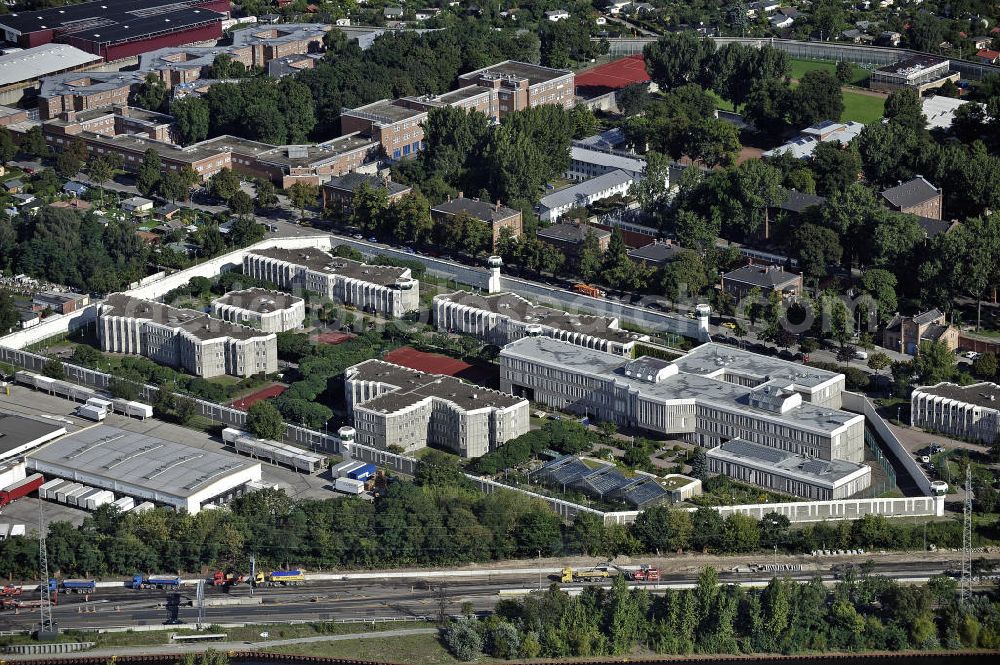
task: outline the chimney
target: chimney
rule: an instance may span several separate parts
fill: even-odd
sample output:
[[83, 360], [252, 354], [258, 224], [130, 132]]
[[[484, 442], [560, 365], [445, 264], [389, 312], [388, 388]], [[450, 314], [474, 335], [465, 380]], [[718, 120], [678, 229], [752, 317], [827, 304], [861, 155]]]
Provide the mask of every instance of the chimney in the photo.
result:
[[463, 191], [459, 191], [457, 195], [457, 198], [464, 198], [464, 193]]
[[501, 203], [499, 199], [498, 199], [495, 205], [495, 211], [499, 211], [501, 206]]

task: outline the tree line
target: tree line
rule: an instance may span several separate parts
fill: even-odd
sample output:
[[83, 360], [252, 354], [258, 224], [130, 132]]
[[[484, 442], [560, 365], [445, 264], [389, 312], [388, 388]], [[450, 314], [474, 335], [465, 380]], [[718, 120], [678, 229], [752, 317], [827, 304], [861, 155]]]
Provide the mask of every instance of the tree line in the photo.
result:
[[693, 589], [671, 590], [654, 595], [643, 589], [630, 589], [623, 576], [616, 577], [610, 590], [588, 587], [575, 597], [553, 585], [548, 591], [499, 601], [493, 614], [481, 619], [469, 615], [450, 624], [442, 641], [459, 660], [472, 660], [485, 654], [495, 658], [547, 658], [625, 656], [639, 646], [663, 654], [733, 654], [923, 650], [970, 648], [996, 648], [1000, 643], [996, 620], [1000, 613], [1000, 603], [990, 594], [976, 594], [967, 605], [959, 605], [956, 580], [940, 575], [921, 585], [901, 585], [893, 579], [873, 574], [869, 563], [847, 571], [831, 590], [817, 577], [805, 583], [775, 577], [763, 588], [755, 589], [724, 582], [714, 568], [703, 568]]

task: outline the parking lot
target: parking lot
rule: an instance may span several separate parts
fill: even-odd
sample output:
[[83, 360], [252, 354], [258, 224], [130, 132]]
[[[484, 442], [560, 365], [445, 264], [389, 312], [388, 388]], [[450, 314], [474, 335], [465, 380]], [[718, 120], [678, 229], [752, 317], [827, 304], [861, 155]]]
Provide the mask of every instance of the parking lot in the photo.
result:
[[[77, 403], [18, 385], [11, 385], [11, 395], [0, 395], [0, 412], [45, 419], [61, 423], [71, 434], [95, 423], [74, 415]], [[168, 440], [203, 449], [235, 455], [236, 453], [224, 450], [223, 441], [207, 433], [152, 418], [143, 421], [112, 413], [103, 424]], [[334, 495], [328, 472], [308, 475], [262, 461], [262, 483], [284, 489], [292, 498], [329, 498]], [[0, 512], [0, 522], [28, 525], [29, 532], [39, 524], [39, 499], [24, 498], [9, 505]], [[68, 521], [80, 525], [88, 514], [84, 511], [52, 502], [45, 501], [43, 513], [46, 524], [53, 521]]]

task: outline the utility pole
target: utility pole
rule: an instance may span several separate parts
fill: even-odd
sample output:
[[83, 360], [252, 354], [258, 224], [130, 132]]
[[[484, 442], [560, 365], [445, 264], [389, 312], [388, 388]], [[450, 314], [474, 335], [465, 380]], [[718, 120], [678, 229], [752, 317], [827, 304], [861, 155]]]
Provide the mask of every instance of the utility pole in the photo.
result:
[[250, 594], [252, 597], [253, 593], [256, 579], [256, 561], [255, 554], [251, 554], [250, 559], [251, 566], [250, 575]]
[[542, 589], [542, 577], [541, 564], [540, 549], [538, 549], [538, 590], [541, 591]]
[[200, 631], [204, 623], [204, 611], [205, 579], [199, 579], [197, 583], [196, 592], [196, 601], [198, 608], [198, 615], [197, 626]]
[[967, 463], [966, 468], [964, 509], [963, 514], [963, 535], [962, 566], [960, 586], [960, 601], [963, 607], [967, 605], [971, 598], [971, 566], [972, 544], [972, 498], [971, 465]]
[[43, 502], [39, 501], [39, 550], [41, 575], [42, 579], [40, 585], [41, 600], [40, 605], [40, 624], [37, 634], [38, 640], [52, 640], [58, 636], [58, 626], [53, 622], [51, 601], [46, 539], [46, 529], [43, 512]]

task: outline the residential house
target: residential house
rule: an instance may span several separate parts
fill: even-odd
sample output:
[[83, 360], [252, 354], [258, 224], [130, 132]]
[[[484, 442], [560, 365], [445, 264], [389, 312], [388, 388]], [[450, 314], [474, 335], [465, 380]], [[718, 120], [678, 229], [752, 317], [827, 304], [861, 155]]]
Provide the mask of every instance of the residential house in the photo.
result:
[[772, 27], [776, 29], [783, 29], [792, 26], [795, 19], [780, 13], [770, 17], [769, 22]]
[[155, 212], [157, 219], [158, 219], [164, 222], [169, 222], [179, 215], [182, 209], [181, 207], [173, 203], [169, 203], [157, 208]]
[[519, 237], [522, 232], [522, 212], [505, 206], [498, 202], [494, 204], [474, 198], [465, 198], [460, 191], [458, 198], [449, 198], [449, 200], [431, 208], [431, 215], [435, 222], [442, 223], [458, 215], [465, 215], [483, 222], [491, 228], [494, 244], [499, 238], [501, 229], [509, 228], [513, 237]]
[[877, 45], [896, 47], [900, 45], [902, 35], [898, 32], [892, 31], [883, 31], [876, 41]]
[[758, 289], [765, 298], [772, 292], [776, 292], [783, 296], [796, 296], [801, 294], [804, 286], [802, 275], [789, 272], [778, 266], [751, 264], [738, 268], [723, 275], [721, 279], [721, 287], [722, 291], [729, 294], [738, 302], [747, 296], [752, 290]]
[[600, 253], [606, 251], [610, 242], [611, 232], [598, 227], [574, 221], [567, 223], [560, 223], [541, 228], [536, 233], [538, 239], [557, 248], [569, 257], [578, 254], [586, 238], [591, 235], [595, 237]]
[[567, 19], [571, 16], [568, 11], [561, 9], [546, 11], [544, 15], [546, 19], [551, 22], [556, 22]]
[[120, 206], [123, 211], [134, 216], [144, 216], [152, 212], [154, 205], [152, 200], [139, 196], [135, 196], [121, 201]]
[[24, 187], [24, 183], [20, 179], [14, 178], [15, 179], [10, 179], [4, 182], [4, 188], [7, 193], [12, 194], [19, 194], [23, 192]]
[[642, 247], [629, 250], [627, 255], [634, 261], [641, 262], [650, 267], [659, 268], [674, 260], [683, 249], [678, 245], [667, 239], [658, 239], [653, 242]]
[[385, 19], [390, 20], [401, 20], [404, 15], [404, 11], [402, 7], [392, 6], [383, 8], [383, 15]]
[[918, 175], [911, 180], [881, 192], [881, 196], [891, 210], [941, 220], [942, 216], [943, 193], [941, 189], [932, 185], [922, 176]]
[[948, 324], [944, 313], [935, 308], [912, 316], [902, 316], [897, 313], [888, 324], [883, 332], [882, 346], [900, 353], [917, 355], [921, 341], [943, 342], [948, 349], [953, 351], [958, 348], [959, 330], [954, 326]]
[[1000, 63], [1000, 51], [989, 49], [980, 49], [975, 56], [977, 61], [987, 64], [996, 64]]
[[82, 183], [74, 181], [69, 181], [62, 187], [62, 191], [65, 193], [77, 198], [84, 196], [88, 190], [88, 186]]
[[415, 19], [418, 21], [425, 21], [437, 16], [441, 13], [441, 8], [423, 8], [415, 11]]
[[389, 204], [397, 201], [413, 190], [410, 186], [395, 182], [389, 178], [385, 178], [375, 175], [354, 172], [333, 178], [321, 186], [321, 199], [324, 209], [335, 204], [345, 208], [350, 206], [356, 192], [362, 185], [366, 184], [373, 189], [385, 191]]
[[974, 48], [978, 50], [984, 49], [988, 49], [992, 44], [992, 38], [986, 34], [981, 36], [977, 36], [970, 38]]

